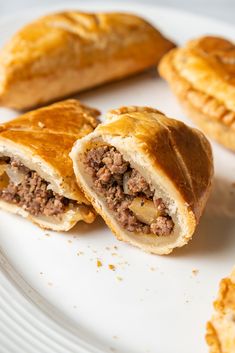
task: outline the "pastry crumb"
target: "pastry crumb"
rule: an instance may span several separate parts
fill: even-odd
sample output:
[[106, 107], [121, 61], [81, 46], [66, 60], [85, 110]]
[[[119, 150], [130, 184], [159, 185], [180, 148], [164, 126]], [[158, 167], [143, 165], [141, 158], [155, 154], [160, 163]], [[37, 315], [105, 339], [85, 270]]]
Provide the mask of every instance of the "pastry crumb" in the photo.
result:
[[77, 257], [78, 256], [85, 254], [81, 251], [78, 251], [77, 253]]
[[108, 247], [108, 246], [104, 248], [109, 251], [111, 249]]
[[118, 276], [116, 277], [118, 281], [122, 281], [124, 279], [122, 277]]
[[103, 265], [101, 261], [99, 260], [97, 260], [97, 267], [102, 267]]
[[50, 237], [50, 234], [49, 233], [45, 233], [45, 236]]
[[155, 270], [156, 272], [156, 268], [154, 267], [150, 267], [150, 271], [154, 272]]
[[40, 272], [40, 275], [43, 275], [43, 272]]
[[109, 264], [108, 266], [110, 270], [116, 271], [114, 270], [116, 269], [115, 266], [113, 264]]
[[110, 347], [110, 351], [115, 352], [116, 352], [116, 349], [114, 347]]
[[118, 339], [118, 336], [114, 335], [113, 338], [114, 339]]
[[72, 243], [72, 240], [68, 239], [70, 240], [67, 240], [68, 243]]
[[118, 250], [118, 247], [116, 246], [113, 247], [115, 248], [113, 249]]
[[198, 275], [199, 271], [198, 269], [194, 269], [193, 268], [192, 273], [194, 276]]
[[48, 282], [48, 286], [53, 286], [53, 283], [52, 282]]

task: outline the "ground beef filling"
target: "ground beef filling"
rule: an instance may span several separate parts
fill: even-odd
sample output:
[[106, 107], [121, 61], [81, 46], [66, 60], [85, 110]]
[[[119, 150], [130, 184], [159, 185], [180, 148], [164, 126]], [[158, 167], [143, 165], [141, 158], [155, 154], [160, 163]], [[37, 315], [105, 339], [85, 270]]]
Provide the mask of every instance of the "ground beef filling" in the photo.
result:
[[[155, 194], [153, 189], [139, 173], [136, 169], [130, 167], [130, 163], [124, 160], [120, 152], [111, 146], [101, 146], [92, 149], [85, 153], [84, 158], [84, 162], [86, 170], [93, 180], [94, 189], [101, 195], [105, 197], [108, 208], [114, 212], [116, 218], [121, 226], [131, 232], [150, 234], [162, 236], [170, 235], [174, 227], [174, 224], [171, 218], [167, 213], [166, 207], [162, 199]], [[141, 221], [139, 216], [131, 210], [134, 200], [141, 200], [140, 206], [145, 206], [146, 201], [152, 205], [153, 211], [157, 214], [152, 223]]]
[[[75, 202], [65, 197], [58, 195], [48, 188], [49, 183], [40, 177], [36, 172], [29, 169], [17, 160], [12, 158], [1, 157], [0, 160], [1, 163], [7, 163], [9, 181], [6, 186], [0, 189], [0, 198], [5, 201], [21, 207], [32, 215], [37, 216], [41, 215], [48, 216], [58, 216], [63, 214], [67, 208], [69, 204]], [[17, 178], [13, 177], [13, 181], [10, 177], [15, 175]]]

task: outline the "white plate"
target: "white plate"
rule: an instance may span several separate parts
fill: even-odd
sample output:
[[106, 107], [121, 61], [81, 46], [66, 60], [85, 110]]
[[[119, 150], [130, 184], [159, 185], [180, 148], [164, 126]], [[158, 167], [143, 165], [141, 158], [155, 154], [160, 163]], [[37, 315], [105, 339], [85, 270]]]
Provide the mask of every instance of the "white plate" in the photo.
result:
[[[231, 184], [235, 177], [235, 161], [234, 154], [213, 143], [217, 182], [205, 214], [191, 243], [183, 248], [175, 251], [172, 255], [163, 257], [150, 255], [128, 245], [118, 242], [99, 218], [93, 225], [78, 224], [69, 234], [59, 234], [43, 231], [21, 218], [0, 212], [0, 239], [2, 251], [1, 261], [0, 290], [0, 353], [63, 353], [84, 352], [159, 353], [202, 353], [207, 351], [204, 339], [206, 321], [210, 318], [212, 310], [212, 300], [216, 294], [219, 280], [229, 273], [235, 261], [235, 223], [232, 219], [235, 214], [235, 199]], [[191, 124], [183, 115], [176, 101], [166, 84], [151, 72], [100, 88], [79, 96], [84, 102], [99, 108], [103, 111], [123, 105], [149, 105], [158, 108], [171, 116], [181, 119]], [[88, 10], [128, 10], [142, 15], [158, 26], [162, 31], [180, 44], [193, 37], [203, 34], [220, 34], [231, 38], [235, 38], [235, 28], [216, 21], [165, 8], [119, 3], [83, 3], [76, 8]], [[7, 19], [0, 24], [0, 44], [6, 41], [13, 32], [28, 21], [51, 10], [75, 7], [65, 3], [61, 6], [25, 13]], [[0, 113], [2, 122], [17, 113], [2, 109]], [[109, 270], [108, 264], [115, 264], [116, 271]], [[97, 258], [102, 262], [103, 267], [97, 267]], [[191, 272], [195, 269], [199, 270], [197, 276]]]

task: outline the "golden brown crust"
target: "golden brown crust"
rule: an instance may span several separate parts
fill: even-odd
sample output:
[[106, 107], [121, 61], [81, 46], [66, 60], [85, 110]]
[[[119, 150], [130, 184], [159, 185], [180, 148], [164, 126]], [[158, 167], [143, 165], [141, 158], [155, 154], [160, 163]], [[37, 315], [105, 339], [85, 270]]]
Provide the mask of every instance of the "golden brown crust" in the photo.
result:
[[[85, 149], [94, 141], [101, 140], [122, 148], [124, 153], [128, 154], [130, 158], [135, 158], [139, 168], [145, 169], [145, 177], [160, 178], [164, 186], [176, 201], [184, 215], [185, 227], [181, 239], [174, 239], [176, 246], [182, 246], [190, 239], [199, 220], [209, 194], [213, 172], [213, 163], [210, 145], [202, 133], [185, 125], [181, 122], [167, 117], [155, 109], [147, 107], [124, 107], [111, 111], [108, 115], [107, 123], [99, 125], [94, 132], [76, 143], [71, 154], [74, 164], [74, 168], [77, 179], [86, 196], [120, 240], [128, 241], [148, 251], [156, 253], [169, 253], [173, 248], [171, 243], [161, 247], [155, 244], [159, 241], [153, 238], [149, 240], [147, 236], [141, 235], [136, 240], [124, 235], [124, 230], [120, 230], [114, 222], [109, 213], [98, 203], [97, 198], [91, 190], [86, 179], [86, 174], [82, 172], [81, 163], [79, 155]], [[147, 163], [143, 167], [143, 159]], [[142, 240], [146, 243], [141, 244]]]
[[160, 32], [140, 17], [124, 13], [104, 13], [90, 14], [73, 11], [47, 15], [37, 20], [21, 29], [2, 50], [0, 56], [0, 105], [23, 109], [47, 102], [106, 82], [125, 77], [145, 69], [157, 63], [160, 59], [174, 44], [162, 36]]
[[234, 269], [230, 278], [226, 278], [221, 281], [220, 286], [218, 297], [214, 304], [215, 313], [214, 313], [210, 322], [208, 322], [207, 327], [206, 340], [210, 348], [210, 353], [233, 353], [235, 350], [235, 281], [234, 283], [235, 275]]
[[234, 85], [235, 81], [235, 47], [232, 43], [221, 38], [213, 37], [204, 37], [190, 42], [183, 48], [175, 49], [168, 53], [162, 60], [159, 66], [160, 73], [170, 84], [173, 90], [189, 117], [193, 120], [210, 136], [230, 149], [235, 150], [235, 89]]
[[[26, 166], [36, 171], [44, 178], [51, 183], [56, 192], [68, 198], [75, 200], [79, 203], [89, 204], [82, 192], [77, 185], [73, 170], [72, 162], [69, 157], [69, 153], [75, 141], [93, 131], [98, 123], [97, 118], [100, 112], [83, 105], [78, 101], [70, 99], [25, 114], [7, 123], [0, 125], [0, 154], [7, 155], [11, 154], [23, 161]], [[86, 220], [90, 221], [90, 215]], [[94, 212], [92, 217], [94, 220]]]

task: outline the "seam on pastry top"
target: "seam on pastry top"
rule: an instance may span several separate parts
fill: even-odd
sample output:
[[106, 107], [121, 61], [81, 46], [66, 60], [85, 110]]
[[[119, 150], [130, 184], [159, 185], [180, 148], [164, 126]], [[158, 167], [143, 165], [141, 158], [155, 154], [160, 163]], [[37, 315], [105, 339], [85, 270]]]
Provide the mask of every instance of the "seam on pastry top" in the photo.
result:
[[179, 78], [181, 83], [177, 82], [177, 91], [182, 95], [188, 100], [189, 100], [192, 105], [201, 112], [205, 114], [215, 120], [218, 120], [226, 126], [230, 126], [235, 130], [235, 112], [230, 110], [221, 102], [217, 99], [213, 97], [202, 91], [197, 90], [192, 84], [180, 75], [173, 62], [174, 56], [169, 61], [170, 69], [172, 70], [172, 74], [177, 76], [179, 82]]
[[[107, 35], [110, 29], [110, 23], [112, 26], [112, 21], [107, 21], [112, 14], [102, 13], [95, 14], [91, 13], [71, 12], [64, 12], [62, 13], [55, 13], [54, 15], [42, 18], [45, 22], [45, 25], [63, 30], [70, 34], [75, 35], [82, 41], [86, 41], [92, 43], [96, 42], [97, 47], [102, 46], [108, 41], [109, 43], [110, 39]], [[129, 15], [126, 14], [124, 15], [130, 19], [129, 24], [127, 20], [120, 24], [123, 26], [124, 31], [119, 32], [118, 30], [115, 30], [115, 24], [112, 31], [112, 40], [116, 39], [117, 41], [121, 41], [127, 44], [129, 43], [129, 39], [131, 32], [127, 38], [124, 35], [128, 27], [135, 26], [136, 30], [141, 30], [141, 36], [146, 36], [143, 30], [144, 26], [149, 26], [149, 30], [152, 26], [141, 18], [141, 22], [137, 16]], [[131, 43], [135, 38], [135, 42], [139, 42], [141, 37], [134, 32], [133, 30], [134, 36], [131, 36]], [[104, 39], [104, 43], [96, 41], [98, 37]], [[155, 28], [154, 30], [155, 34], [161, 35]]]

